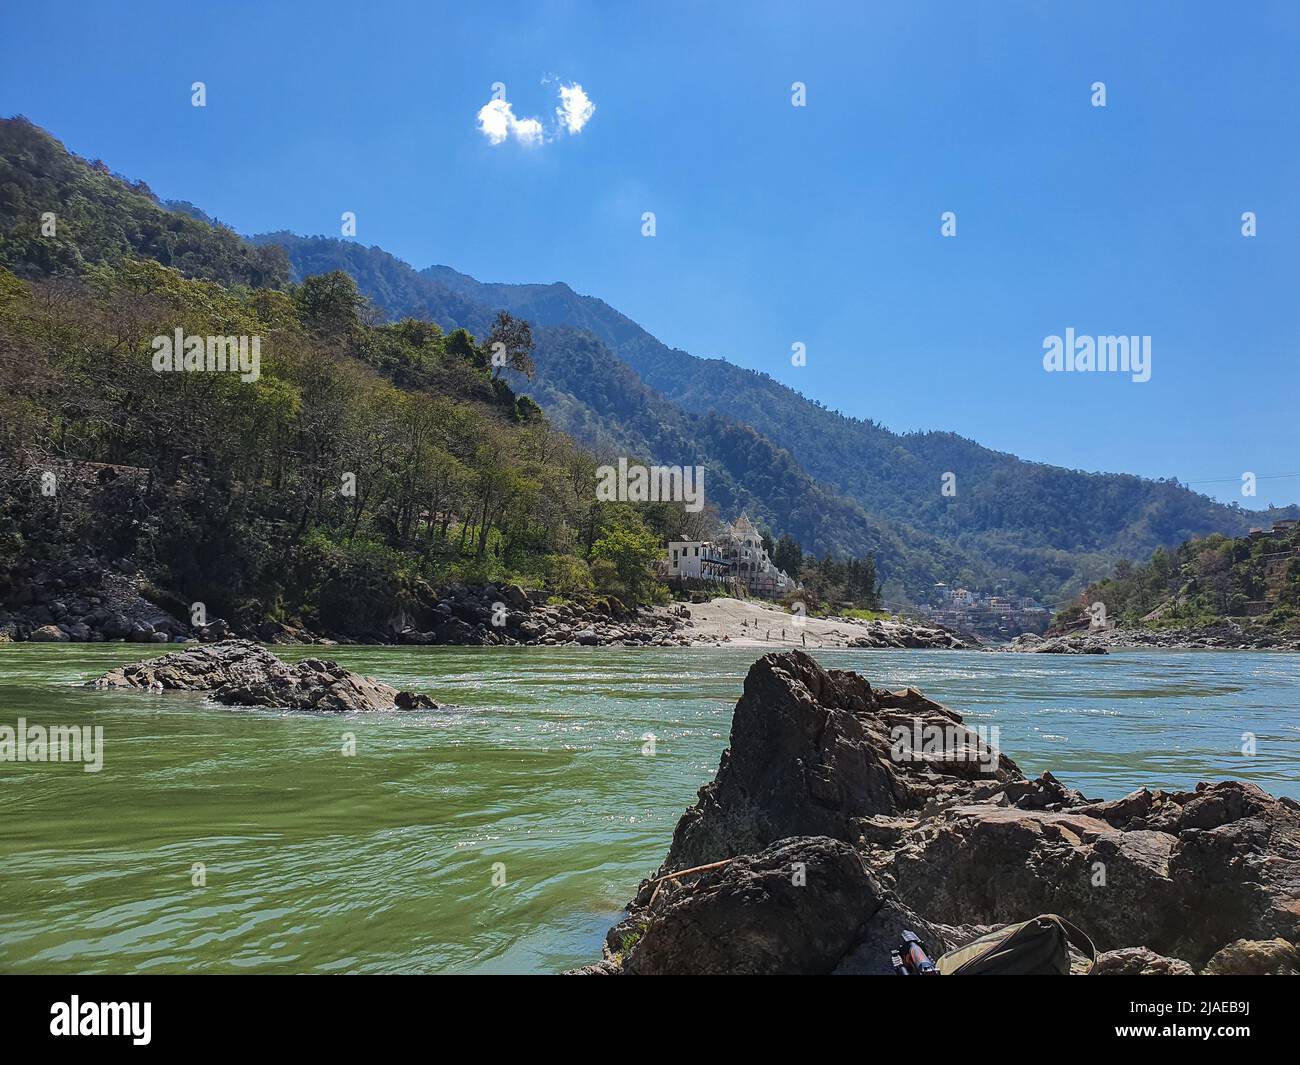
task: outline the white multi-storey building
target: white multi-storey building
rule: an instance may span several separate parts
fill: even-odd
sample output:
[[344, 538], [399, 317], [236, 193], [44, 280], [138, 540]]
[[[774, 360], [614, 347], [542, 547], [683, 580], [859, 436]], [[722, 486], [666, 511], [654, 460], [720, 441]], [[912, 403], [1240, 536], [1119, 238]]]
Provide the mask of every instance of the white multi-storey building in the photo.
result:
[[667, 572], [670, 579], [692, 580], [735, 583], [750, 594], [777, 597], [794, 588], [796, 583], [773, 563], [763, 545], [761, 534], [746, 515], [742, 514], [733, 525], [727, 527], [719, 537], [709, 541], [673, 541], [668, 544]]

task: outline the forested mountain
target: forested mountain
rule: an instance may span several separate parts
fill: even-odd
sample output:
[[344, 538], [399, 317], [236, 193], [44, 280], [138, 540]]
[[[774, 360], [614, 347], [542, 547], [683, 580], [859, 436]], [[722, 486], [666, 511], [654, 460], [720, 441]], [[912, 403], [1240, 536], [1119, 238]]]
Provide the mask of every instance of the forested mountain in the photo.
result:
[[0, 120], [0, 264], [27, 278], [74, 272], [89, 264], [119, 265], [126, 257], [149, 258], [180, 271], [189, 277], [260, 287], [283, 287], [289, 280], [288, 262], [278, 247], [250, 245], [231, 229], [166, 209], [143, 182], [133, 182], [112, 173], [102, 161], [87, 162], [69, 153], [62, 144], [24, 118]]
[[667, 465], [704, 465], [707, 499], [728, 516], [747, 511], [751, 518], [775, 532], [789, 534], [810, 551], [843, 555], [874, 554], [879, 567], [916, 595], [922, 595], [936, 582], [958, 573], [976, 584], [994, 575], [949, 543], [869, 514], [862, 506], [809, 476], [788, 453], [750, 426], [712, 410], [700, 414], [683, 410], [643, 383], [635, 372], [590, 333], [566, 327], [551, 327], [538, 330], [536, 379], [518, 384], [560, 424], [607, 461], [618, 455], [651, 455]]
[[[713, 409], [688, 411], [651, 387], [588, 328], [592, 323], [577, 313], [578, 326], [558, 325], [537, 329], [536, 374], [532, 380], [508, 374], [512, 386], [535, 399], [558, 425], [607, 460], [619, 455], [643, 455], [668, 465], [704, 465], [707, 499], [729, 518], [743, 511], [772, 531], [793, 535], [809, 553], [859, 556], [874, 553], [891, 595], [921, 598], [937, 581], [960, 580], [979, 586], [1007, 578], [957, 546], [867, 510], [861, 504], [809, 475], [790, 454], [751, 426]], [[348, 271], [386, 317], [412, 314], [430, 319], [448, 328], [463, 327], [479, 333], [492, 321], [497, 308], [473, 301], [379, 249], [346, 242], [276, 233], [253, 238], [258, 242], [277, 243], [289, 251], [295, 278], [334, 268]], [[574, 297], [566, 285], [527, 287], [560, 289]], [[640, 330], [628, 321], [628, 336]]]
[[[666, 463], [684, 463], [690, 454], [705, 454], [720, 467], [714, 481], [725, 513], [727, 492], [780, 531], [806, 530], [805, 547], [817, 552], [878, 553], [887, 593], [923, 599], [934, 580], [1019, 591], [1056, 603], [1104, 575], [1118, 559], [1146, 557], [1156, 548], [1215, 532], [1239, 536], [1257, 521], [1297, 515], [1296, 507], [1258, 515], [1219, 503], [1175, 483], [1120, 474], [1094, 474], [1025, 461], [944, 432], [896, 434], [869, 420], [854, 419], [824, 408], [764, 374], [670, 348], [598, 298], [580, 295], [564, 284], [485, 284], [442, 265], [418, 271], [379, 249], [328, 238], [303, 238], [281, 233], [254, 238], [285, 247], [297, 277], [332, 268], [346, 269], [389, 317], [416, 313], [450, 326], [482, 327], [499, 307], [541, 326], [536, 380], [523, 386], [565, 429], [588, 444], [636, 449]], [[759, 482], [770, 469], [762, 459], [732, 462], [706, 434], [708, 424], [747, 428], [746, 444], [782, 458], [801, 474], [812, 508]], [[954, 472], [961, 490], [955, 498], [940, 494], [941, 477]], [[578, 341], [582, 331], [601, 344], [598, 350]]]
[[[292, 283], [282, 250], [255, 246], [194, 214], [168, 212], [144, 189], [74, 156], [30, 122], [9, 119], [0, 129], [0, 605], [23, 604], [34, 572], [49, 574], [74, 602], [93, 594], [83, 575], [139, 568], [155, 586], [150, 598], [183, 616], [198, 602], [212, 615], [246, 627], [278, 621], [349, 638], [383, 638], [405, 619], [428, 615], [445, 584], [520, 581], [568, 595], [596, 592], [633, 604], [655, 593], [647, 568], [682, 517], [679, 507], [596, 501], [596, 461], [500, 379], [488, 353], [499, 321], [474, 334], [416, 319], [377, 323], [351, 277], [338, 270]], [[56, 219], [53, 233], [41, 230], [46, 212]]]

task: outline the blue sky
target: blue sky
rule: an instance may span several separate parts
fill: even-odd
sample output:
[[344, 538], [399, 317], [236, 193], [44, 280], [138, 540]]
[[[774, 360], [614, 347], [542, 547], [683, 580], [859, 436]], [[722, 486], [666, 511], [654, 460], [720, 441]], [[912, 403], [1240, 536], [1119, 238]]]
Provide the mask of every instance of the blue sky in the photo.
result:
[[[699, 3], [318, 3], [44, 3], [1, 12], [0, 114], [24, 113], [79, 153], [146, 182], [162, 197], [188, 199], [245, 233], [277, 229], [338, 235], [341, 212], [357, 212], [357, 236], [419, 266], [442, 262], [487, 281], [564, 281], [617, 307], [671, 345], [765, 371], [825, 404], [899, 430], [947, 429], [1031, 459], [1072, 467], [1177, 477], [1217, 497], [1252, 507], [1300, 500], [1296, 250], [1300, 232], [1300, 5], [1289, 3]], [[1080, 334], [1152, 336], [1152, 380], [1135, 384], [1126, 375], [1045, 373], [1042, 341], [1070, 327]], [[541, 146], [488, 142], [475, 121], [499, 81], [515, 114], [553, 125], [558, 85], [580, 84], [597, 108], [580, 133], [549, 135]], [[1239, 493], [1243, 471], [1260, 475], [1256, 499]], [[940, 237], [941, 212], [957, 213], [957, 237]], [[208, 107], [191, 107], [190, 84], [207, 83]], [[1241, 236], [1241, 212], [1257, 213], [1258, 236]], [[807, 84], [807, 107], [791, 107], [792, 82]], [[657, 236], [641, 236], [642, 212], [656, 212]], [[1107, 107], [1091, 106], [1093, 82], [1106, 83]], [[807, 366], [790, 365], [793, 342], [807, 345]]]

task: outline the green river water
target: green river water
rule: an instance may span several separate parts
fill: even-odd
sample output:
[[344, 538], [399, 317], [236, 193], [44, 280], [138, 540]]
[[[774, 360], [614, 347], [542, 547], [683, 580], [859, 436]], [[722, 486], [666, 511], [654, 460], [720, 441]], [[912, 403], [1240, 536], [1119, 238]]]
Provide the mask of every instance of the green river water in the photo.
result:
[[[552, 972], [597, 959], [603, 934], [637, 884], [663, 858], [675, 821], [716, 769], [744, 674], [760, 652], [746, 649], [456, 648], [337, 647], [328, 653], [350, 668], [432, 694], [450, 710], [338, 717], [215, 708], [194, 695], [87, 691], [82, 682], [145, 653], [139, 645], [0, 645], [0, 725], [90, 725], [104, 728], [104, 768], [88, 774], [80, 764], [0, 763], [0, 972]], [[941, 651], [819, 652], [823, 664], [859, 670], [876, 685], [913, 685], [965, 714], [969, 724], [997, 725], [1002, 749], [1029, 774], [1047, 769], [1091, 796], [1116, 797], [1138, 786], [1189, 787], [1201, 779], [1245, 778], [1275, 793], [1300, 794], [1300, 655], [1237, 652], [1139, 652], [1073, 657]], [[206, 885], [191, 883], [196, 862], [206, 867]], [[1242, 754], [1243, 732], [1255, 736], [1255, 754]], [[656, 736], [654, 756], [641, 753], [646, 732]], [[292, 660], [321, 650], [276, 649]], [[344, 755], [345, 732], [355, 735], [355, 755]], [[504, 884], [493, 886], [494, 864], [504, 865]]]

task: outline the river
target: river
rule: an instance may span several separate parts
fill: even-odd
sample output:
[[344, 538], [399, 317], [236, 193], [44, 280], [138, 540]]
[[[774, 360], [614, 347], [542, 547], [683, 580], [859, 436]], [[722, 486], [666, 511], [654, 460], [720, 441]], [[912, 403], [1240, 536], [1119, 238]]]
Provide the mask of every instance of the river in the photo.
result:
[[[0, 762], [0, 972], [553, 972], [598, 958], [601, 937], [637, 884], [662, 859], [677, 818], [716, 769], [744, 674], [760, 652], [738, 648], [645, 649], [337, 647], [328, 654], [351, 668], [429, 694], [453, 707], [438, 711], [337, 717], [214, 708], [195, 695], [87, 691], [82, 682], [152, 650], [133, 645], [0, 645], [0, 724], [103, 726], [103, 768], [95, 774], [76, 764]], [[1092, 797], [1114, 798], [1140, 786], [1189, 788], [1201, 779], [1243, 778], [1278, 794], [1300, 795], [1300, 655], [1241, 652], [1134, 652], [1072, 657], [943, 651], [833, 651], [816, 655], [827, 666], [858, 669], [877, 685], [914, 686], [966, 715], [968, 724], [998, 726], [1001, 749], [1031, 775], [1047, 769]], [[320, 654], [321, 648], [276, 649], [289, 660]], [[1242, 754], [1244, 735], [1254, 736], [1254, 754]]]

